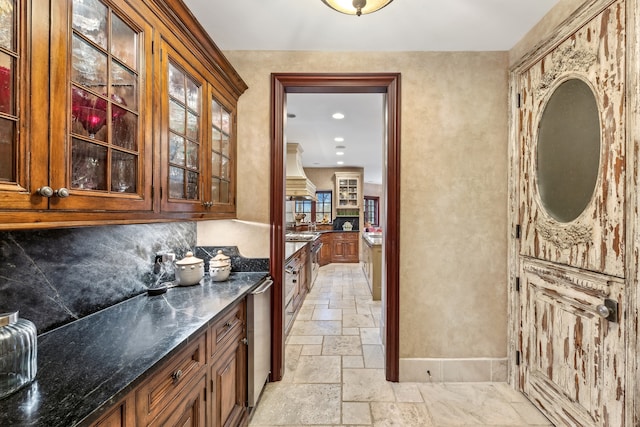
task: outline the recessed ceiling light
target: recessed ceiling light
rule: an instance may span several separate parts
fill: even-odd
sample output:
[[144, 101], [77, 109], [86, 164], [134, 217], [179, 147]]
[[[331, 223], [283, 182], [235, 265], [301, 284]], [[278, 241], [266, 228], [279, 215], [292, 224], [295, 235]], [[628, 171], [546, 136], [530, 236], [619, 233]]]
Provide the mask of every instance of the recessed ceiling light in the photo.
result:
[[334, 138], [334, 141], [337, 142], [343, 142], [344, 140], [344, 138], [342, 137], [338, 137]]
[[337, 161], [338, 166], [339, 165], [343, 165], [344, 163], [344, 161]]
[[294, 118], [297, 116], [293, 113], [287, 113], [287, 118]]
[[344, 114], [340, 113], [335, 113], [331, 116], [335, 119], [339, 119], [337, 120], [344, 119]]
[[338, 145], [334, 148], [336, 148], [336, 150], [342, 150], [346, 148], [346, 146], [342, 145]]
[[336, 155], [340, 156], [344, 155], [344, 152], [340, 151], [338, 151], [337, 150]]

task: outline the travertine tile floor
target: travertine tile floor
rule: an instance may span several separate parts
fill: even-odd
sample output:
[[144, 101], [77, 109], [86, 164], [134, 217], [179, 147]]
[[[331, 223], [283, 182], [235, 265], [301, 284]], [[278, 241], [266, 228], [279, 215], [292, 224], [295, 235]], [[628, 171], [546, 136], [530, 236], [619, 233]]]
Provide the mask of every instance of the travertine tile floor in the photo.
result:
[[548, 420], [530, 404], [528, 400], [504, 383], [391, 383], [385, 381], [383, 351], [379, 334], [380, 302], [373, 302], [365, 279], [359, 264], [330, 264], [322, 268], [294, 323], [286, 343], [286, 370], [282, 381], [267, 385], [250, 421], [250, 426], [417, 426], [551, 426]]

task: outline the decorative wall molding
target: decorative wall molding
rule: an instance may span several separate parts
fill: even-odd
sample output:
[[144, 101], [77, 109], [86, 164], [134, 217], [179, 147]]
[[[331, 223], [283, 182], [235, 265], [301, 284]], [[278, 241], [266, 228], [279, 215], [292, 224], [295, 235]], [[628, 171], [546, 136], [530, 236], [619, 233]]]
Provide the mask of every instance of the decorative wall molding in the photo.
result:
[[586, 74], [590, 67], [598, 61], [597, 55], [584, 49], [579, 49], [575, 48], [575, 44], [571, 43], [560, 47], [557, 52], [554, 52], [550, 57], [550, 64], [544, 64], [548, 67], [541, 77], [536, 89], [536, 96], [543, 98], [546, 92], [562, 74], [569, 73], [575, 74], [577, 72], [582, 72]]
[[608, 297], [611, 293], [611, 282], [607, 280], [598, 280], [594, 278], [581, 277], [577, 275], [568, 274], [566, 271], [526, 263], [524, 266], [524, 270], [534, 274], [542, 278], [552, 279], [556, 285], [568, 285], [583, 290], [595, 292], [602, 297]]

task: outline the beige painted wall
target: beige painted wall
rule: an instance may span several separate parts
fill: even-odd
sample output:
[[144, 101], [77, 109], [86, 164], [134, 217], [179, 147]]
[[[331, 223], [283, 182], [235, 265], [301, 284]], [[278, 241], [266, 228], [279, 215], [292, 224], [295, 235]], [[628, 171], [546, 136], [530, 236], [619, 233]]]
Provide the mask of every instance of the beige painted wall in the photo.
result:
[[507, 94], [508, 52], [437, 52], [377, 53], [229, 51], [224, 53], [250, 87], [239, 102], [238, 141], [238, 213], [241, 220], [269, 223], [270, 105], [270, 72], [398, 72], [402, 73], [401, 112], [401, 281], [400, 352], [402, 358], [473, 357], [506, 357], [506, 306]]

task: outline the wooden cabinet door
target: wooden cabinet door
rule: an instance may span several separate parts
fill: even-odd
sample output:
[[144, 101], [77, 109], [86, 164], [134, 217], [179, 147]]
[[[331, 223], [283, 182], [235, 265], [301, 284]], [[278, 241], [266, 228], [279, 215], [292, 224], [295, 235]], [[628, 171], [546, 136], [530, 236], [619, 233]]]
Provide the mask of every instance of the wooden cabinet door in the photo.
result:
[[9, 0], [8, 7], [0, 7], [0, 25], [3, 29], [0, 36], [0, 209], [16, 210], [31, 209], [47, 209], [48, 200], [36, 194], [37, 187], [49, 185], [48, 168], [48, 132], [49, 96], [48, 61], [33, 58], [49, 58], [49, 10], [38, 2], [29, 0]]
[[153, 29], [143, 15], [123, 0], [104, 0], [90, 3], [74, 2], [51, 2], [51, 106], [56, 105], [50, 112], [50, 143], [49, 181], [45, 184], [58, 191], [50, 200], [49, 209], [115, 211], [152, 210], [152, 122], [153, 60], [152, 53]]
[[148, 426], [177, 427], [205, 427], [208, 425], [206, 421], [206, 375], [204, 375], [196, 382], [191, 384], [185, 388], [184, 392], [177, 396], [176, 400], [170, 405], [166, 407], [158, 417], [146, 425]]
[[331, 233], [323, 233], [321, 237], [322, 246], [320, 250], [319, 263], [320, 267], [331, 263], [332, 255], [332, 251], [333, 241]]
[[[587, 23], [576, 23], [577, 29], [543, 55], [534, 59], [516, 74], [521, 105], [516, 115], [520, 172], [518, 200], [521, 234], [517, 259], [520, 281], [518, 334], [521, 354], [519, 380], [522, 390], [557, 425], [625, 426], [625, 370], [627, 331], [631, 325], [626, 316], [620, 315], [625, 308], [625, 158], [625, 2], [618, 0]], [[592, 150], [596, 157], [587, 179], [574, 180], [583, 165], [592, 163], [580, 157]], [[618, 314], [605, 319], [600, 306], [617, 303]], [[576, 129], [571, 135], [563, 134], [571, 125]], [[549, 146], [547, 137], [560, 137]], [[554, 174], [546, 174], [547, 166], [553, 166]], [[591, 188], [581, 189], [584, 182], [591, 182]], [[586, 134], [583, 129], [593, 126], [593, 132]], [[582, 109], [588, 107], [587, 115], [582, 116]], [[600, 144], [587, 144], [593, 138]]]
[[236, 426], [246, 417], [247, 403], [247, 370], [246, 347], [241, 341], [242, 337], [233, 341], [214, 363], [211, 369], [212, 417], [212, 426], [221, 427]]

